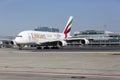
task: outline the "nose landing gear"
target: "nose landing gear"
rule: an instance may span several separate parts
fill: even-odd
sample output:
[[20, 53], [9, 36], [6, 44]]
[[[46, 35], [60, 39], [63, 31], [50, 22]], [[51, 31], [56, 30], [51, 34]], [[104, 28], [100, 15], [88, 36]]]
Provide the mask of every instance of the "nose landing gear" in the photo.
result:
[[17, 44], [19, 48], [19, 50], [22, 50], [25, 45], [23, 45]]

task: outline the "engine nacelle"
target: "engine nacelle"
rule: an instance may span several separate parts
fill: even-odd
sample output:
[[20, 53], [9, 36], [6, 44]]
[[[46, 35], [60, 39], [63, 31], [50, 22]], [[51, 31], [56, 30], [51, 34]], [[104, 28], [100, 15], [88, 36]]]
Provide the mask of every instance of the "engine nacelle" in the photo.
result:
[[89, 42], [86, 38], [82, 38], [84, 39], [79, 42], [83, 45], [90, 43]]
[[67, 42], [65, 41], [58, 41], [58, 43], [57, 43], [59, 47], [62, 47], [67, 45]]
[[13, 39], [10, 43], [11, 46], [15, 47], [17, 45]]

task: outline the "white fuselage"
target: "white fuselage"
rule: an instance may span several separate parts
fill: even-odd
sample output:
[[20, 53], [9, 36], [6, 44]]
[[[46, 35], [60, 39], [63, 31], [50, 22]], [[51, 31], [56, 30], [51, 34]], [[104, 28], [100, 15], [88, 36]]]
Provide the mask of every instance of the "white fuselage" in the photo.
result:
[[64, 41], [65, 37], [65, 35], [63, 33], [51, 32], [35, 31], [21, 31], [23, 32], [19, 33], [15, 39], [15, 42], [18, 44], [40, 44], [46, 42], [59, 41]]

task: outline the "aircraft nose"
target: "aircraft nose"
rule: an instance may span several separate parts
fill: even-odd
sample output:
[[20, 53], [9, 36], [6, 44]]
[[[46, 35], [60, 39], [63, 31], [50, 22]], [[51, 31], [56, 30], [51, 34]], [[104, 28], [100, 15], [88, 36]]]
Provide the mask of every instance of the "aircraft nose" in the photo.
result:
[[16, 35], [15, 41], [18, 45], [20, 43], [23, 42], [23, 40], [24, 40], [22, 35], [18, 35], [17, 37]]
[[20, 35], [15, 38], [15, 43], [20, 44], [24, 44], [28, 42], [28, 39], [26, 35]]
[[20, 42], [18, 38], [16, 36], [15, 41], [15, 43], [19, 43]]

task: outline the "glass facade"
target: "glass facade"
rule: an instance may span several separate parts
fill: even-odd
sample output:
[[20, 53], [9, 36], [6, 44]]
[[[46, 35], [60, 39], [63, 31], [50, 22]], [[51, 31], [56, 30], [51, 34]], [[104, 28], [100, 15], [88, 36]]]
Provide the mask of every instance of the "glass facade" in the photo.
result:
[[59, 29], [58, 28], [46, 27], [38, 27], [33, 30], [38, 31], [42, 31], [55, 32], [59, 32]]
[[109, 31], [95, 30], [88, 30], [84, 31], [76, 32], [74, 34], [74, 37], [87, 38], [89, 41], [90, 42], [89, 45], [119, 45], [120, 47], [120, 33], [111, 32]]

